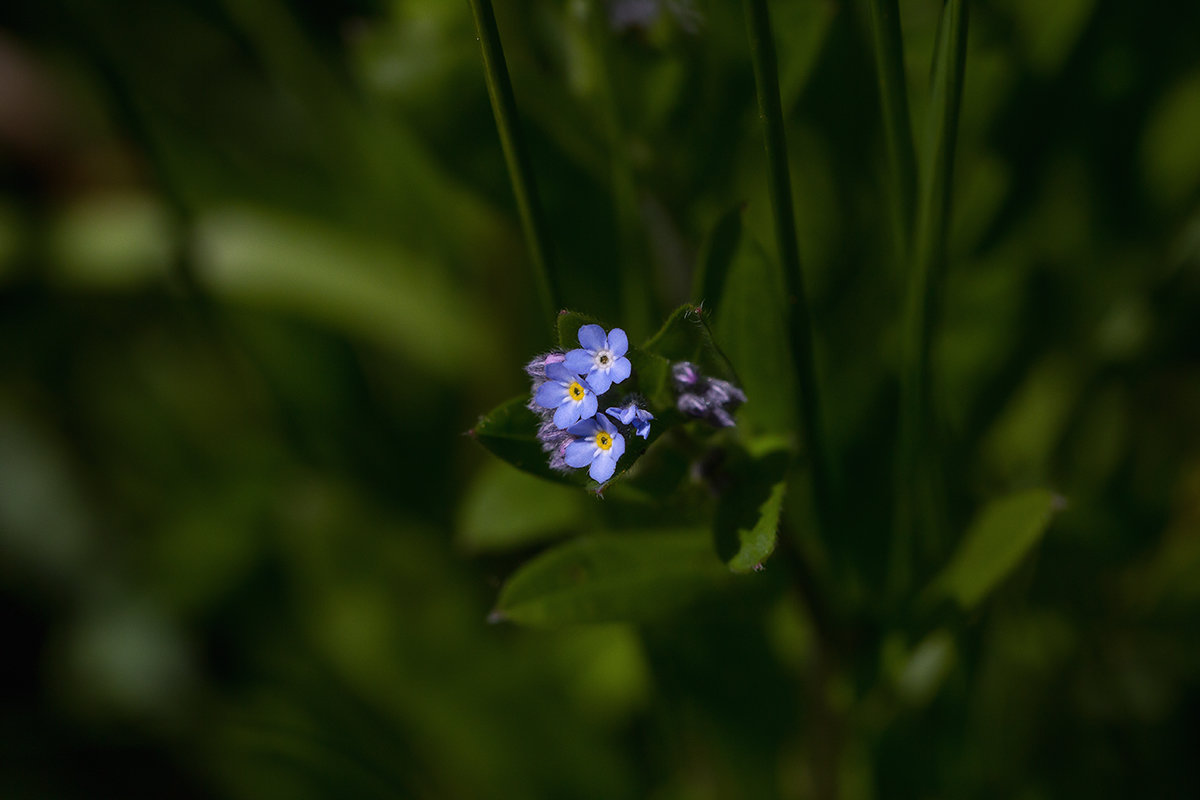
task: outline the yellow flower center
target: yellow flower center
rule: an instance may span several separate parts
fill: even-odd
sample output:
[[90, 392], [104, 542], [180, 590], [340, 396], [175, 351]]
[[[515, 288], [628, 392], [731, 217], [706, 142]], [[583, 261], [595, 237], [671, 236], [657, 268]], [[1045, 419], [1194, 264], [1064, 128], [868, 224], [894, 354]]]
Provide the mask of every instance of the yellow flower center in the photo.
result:
[[576, 401], [582, 400], [585, 394], [584, 388], [577, 382], [573, 382], [568, 386], [568, 391], [571, 398]]
[[611, 437], [606, 433], [602, 432], [597, 435], [595, 440], [596, 446], [603, 450], [607, 451], [611, 448], [613, 443]]

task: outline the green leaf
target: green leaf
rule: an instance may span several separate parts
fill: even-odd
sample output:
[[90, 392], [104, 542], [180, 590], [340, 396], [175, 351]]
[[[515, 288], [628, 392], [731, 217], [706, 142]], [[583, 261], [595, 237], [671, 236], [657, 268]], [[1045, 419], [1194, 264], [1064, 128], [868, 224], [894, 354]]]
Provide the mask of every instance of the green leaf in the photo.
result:
[[1038, 542], [1048, 526], [1055, 512], [1062, 508], [1064, 499], [1049, 490], [1038, 489], [1021, 492], [988, 504], [972, 523], [951, 561], [930, 587], [932, 594], [954, 598], [964, 610], [971, 610], [1008, 575], [1012, 572], [1022, 559]]
[[701, 531], [653, 532], [585, 536], [548, 551], [522, 567], [506, 582], [490, 620], [543, 626], [622, 621], [644, 621], [658, 618], [680, 609], [701, 594], [722, 584], [728, 573], [714, 555], [708, 538]]
[[713, 322], [714, 335], [731, 363], [747, 396], [747, 403], [738, 412], [738, 421], [751, 433], [783, 433], [795, 430], [796, 388], [795, 367], [789, 346], [784, 304], [785, 292], [778, 269], [773, 267], [766, 253], [758, 243], [744, 238], [735, 256], [721, 301], [720, 310]]
[[696, 304], [704, 306], [710, 314], [717, 314], [726, 281], [742, 239], [744, 204], [739, 204], [721, 216], [710, 233], [699, 256], [693, 282], [692, 297]]
[[503, 463], [491, 462], [476, 478], [466, 492], [460, 505], [457, 542], [465, 549], [473, 553], [509, 551], [551, 539], [578, 529], [588, 498], [576, 489], [548, 485], [543, 481]]
[[229, 208], [202, 216], [196, 227], [196, 272], [202, 285], [220, 299], [283, 311], [326, 324], [332, 328], [394, 349], [436, 374], [455, 377], [475, 363], [488, 363], [496, 358], [497, 345], [489, 334], [487, 318], [449, 278], [444, 266], [385, 242], [370, 240], [299, 217], [250, 208]]
[[496, 456], [523, 471], [551, 481], [579, 486], [586, 480], [586, 471], [563, 473], [550, 469], [547, 456], [536, 437], [539, 420], [535, 414], [526, 407], [529, 400], [528, 395], [520, 395], [502, 404], [480, 419], [479, 423], [469, 432], [472, 437]]
[[590, 316], [571, 310], [564, 310], [559, 312], [556, 322], [558, 337], [558, 343], [560, 348], [567, 351], [581, 347], [578, 341], [578, 330], [583, 326], [589, 324], [601, 324], [598, 320]]
[[775, 550], [779, 522], [786, 486], [785, 476], [790, 462], [790, 455], [785, 450], [775, 450], [757, 458], [747, 456], [726, 465], [732, 482], [720, 499], [714, 522], [714, 538], [718, 555], [734, 572], [747, 572], [764, 562]]

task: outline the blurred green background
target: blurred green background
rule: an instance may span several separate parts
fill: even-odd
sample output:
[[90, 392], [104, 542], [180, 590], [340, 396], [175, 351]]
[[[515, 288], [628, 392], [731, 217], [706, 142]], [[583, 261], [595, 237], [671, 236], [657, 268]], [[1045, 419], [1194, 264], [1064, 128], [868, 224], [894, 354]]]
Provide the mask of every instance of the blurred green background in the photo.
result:
[[[814, 656], [810, 626], [775, 562], [679, 615], [655, 623], [533, 630], [486, 622], [502, 580], [547, 541], [657, 520], [653, 501], [607, 502], [515, 473], [461, 435], [484, 412], [528, 387], [520, 365], [553, 342], [538, 305], [485, 86], [469, 7], [458, 0], [15, 0], [0, 8], [0, 611], [8, 676], [0, 685], [0, 797], [714, 798], [823, 797], [834, 773], [843, 797], [1194, 797], [1200, 789], [1200, 34], [1200, 5], [1089, 0], [973, 2], [944, 317], [936, 355], [957, 521], [998, 492], [1049, 485], [1069, 500], [1034, 560], [954, 635], [849, 650], [856, 660], [830, 666]], [[772, 248], [764, 157], [741, 7], [734, 2], [499, 1], [496, 10], [556, 253], [565, 304], [643, 337], [687, 295], [698, 250], [721, 213], [744, 202], [746, 228]], [[882, 575], [885, 547], [869, 533], [886, 505], [903, 278], [891, 265], [881, 127], [864, 2], [773, 2], [801, 248], [814, 306], [831, 435], [847, 481], [862, 492], [861, 527], [846, 534]], [[900, 2], [914, 119], [921, 120], [939, 2]], [[876, 590], [871, 571], [834, 603], [869, 606]], [[647, 277], [632, 293], [611, 279], [620, 261], [637, 263]]]

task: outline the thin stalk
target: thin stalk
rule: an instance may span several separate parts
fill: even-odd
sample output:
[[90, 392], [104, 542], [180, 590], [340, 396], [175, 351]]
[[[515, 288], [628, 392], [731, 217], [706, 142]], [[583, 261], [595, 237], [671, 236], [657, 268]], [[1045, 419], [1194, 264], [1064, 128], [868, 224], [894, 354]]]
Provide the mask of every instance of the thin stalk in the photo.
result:
[[947, 0], [940, 20], [932, 73], [931, 103], [926, 134], [912, 266], [906, 306], [902, 357], [899, 458], [896, 471], [897, 533], [891, 581], [893, 590], [904, 591], [909, 580], [914, 531], [922, 531], [928, 555], [940, 545], [941, 527], [939, 463], [935, 460], [937, 433], [931, 401], [931, 353], [934, 327], [939, 319], [946, 264], [946, 242], [949, 226], [953, 167], [965, 67], [968, 15], [966, 0]]
[[534, 271], [539, 297], [547, 320], [554, 320], [561, 306], [553, 275], [548, 228], [538, 196], [531, 163], [520, 130], [518, 113], [492, 5], [491, 0], [470, 0], [481, 49], [487, 87]]
[[780, 94], [776, 52], [766, 0], [744, 0], [760, 114], [764, 125], [765, 150], [769, 167], [768, 175], [777, 242], [787, 294], [787, 325], [791, 349], [796, 360], [800, 393], [798, 410], [804, 428], [812, 464], [811, 476], [818, 521], [825, 535], [832, 535], [833, 489], [820, 407], [815, 365], [813, 328], [800, 262]]
[[908, 260], [916, 192], [916, 162], [911, 126], [899, 15], [897, 0], [870, 0], [872, 34], [875, 53], [878, 84], [891, 182], [892, 213], [898, 265], [906, 265]]

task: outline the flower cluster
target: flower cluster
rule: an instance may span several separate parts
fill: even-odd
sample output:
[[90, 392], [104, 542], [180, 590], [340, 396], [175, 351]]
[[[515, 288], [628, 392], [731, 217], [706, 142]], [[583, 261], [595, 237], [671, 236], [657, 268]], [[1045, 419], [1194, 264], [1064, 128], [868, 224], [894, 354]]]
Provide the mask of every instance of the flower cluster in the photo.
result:
[[614, 475], [617, 463], [625, 451], [625, 439], [610, 417], [633, 429], [634, 434], [648, 439], [652, 414], [629, 399], [625, 405], [608, 407], [603, 414], [598, 413], [600, 397], [632, 375], [632, 365], [627, 357], [628, 339], [623, 329], [615, 328], [606, 333], [600, 325], [588, 324], [578, 330], [579, 348], [563, 353], [550, 353], [536, 358], [525, 367], [533, 380], [531, 409], [542, 417], [538, 437], [553, 469], [588, 468], [590, 477], [602, 484]]
[[695, 365], [689, 362], [678, 362], [672, 365], [672, 380], [677, 396], [676, 406], [680, 412], [692, 417], [703, 419], [716, 427], [733, 427], [736, 423], [730, 413], [746, 402], [746, 396], [740, 388], [726, 381], [704, 376]]

